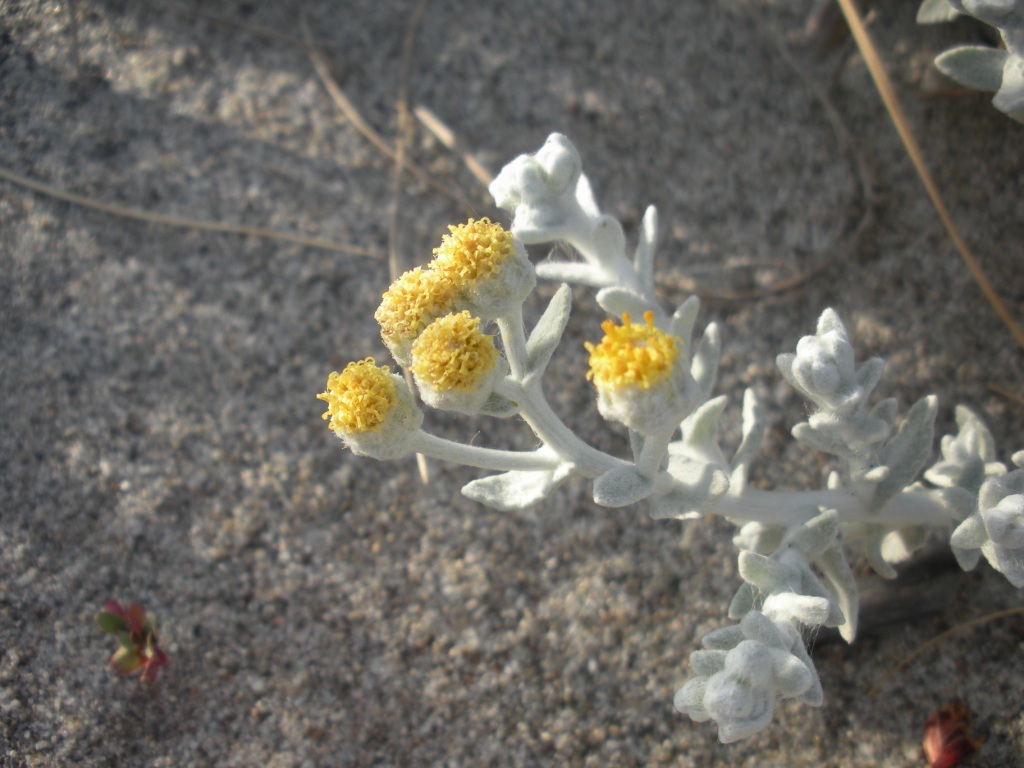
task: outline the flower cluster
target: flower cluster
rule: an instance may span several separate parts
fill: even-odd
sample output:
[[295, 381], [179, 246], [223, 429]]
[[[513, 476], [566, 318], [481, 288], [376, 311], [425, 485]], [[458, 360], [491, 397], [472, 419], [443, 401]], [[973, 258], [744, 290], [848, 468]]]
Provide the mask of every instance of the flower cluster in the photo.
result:
[[[384, 295], [376, 314], [384, 342], [411, 377], [422, 401], [431, 407], [473, 415], [520, 416], [536, 434], [541, 447], [520, 453], [441, 439], [422, 430], [423, 416], [403, 378], [368, 358], [330, 375], [324, 399], [331, 428], [354, 453], [393, 459], [415, 452], [498, 472], [467, 483], [462, 493], [499, 510], [517, 510], [538, 503], [573, 475], [591, 482], [594, 502], [610, 508], [645, 502], [653, 518], [693, 519], [714, 513], [736, 524], [740, 586], [727, 611], [738, 624], [711, 632], [690, 658], [691, 678], [676, 693], [675, 706], [696, 720], [715, 719], [723, 742], [744, 738], [767, 725], [780, 698], [821, 704], [821, 683], [801, 639], [821, 626], [836, 627], [848, 642], [856, 635], [859, 597], [844, 549], [855, 544], [878, 573], [893, 576], [893, 563], [911, 554], [930, 533], [955, 527], [951, 542], [963, 568], [974, 568], [982, 555], [1015, 585], [1024, 586], [1024, 451], [1013, 457], [1019, 470], [1007, 472], [984, 425], [969, 410], [958, 409], [959, 434], [941, 439], [942, 457], [929, 468], [937, 406], [935, 397], [923, 397], [899, 420], [894, 398], [870, 404], [883, 373], [884, 362], [874, 357], [858, 365], [849, 334], [833, 309], [822, 312], [815, 333], [799, 340], [794, 352], [777, 356], [780, 373], [810, 404], [809, 418], [792, 429], [801, 445], [836, 456], [840, 464], [821, 489], [761, 491], [749, 482], [749, 470], [767, 431], [762, 405], [752, 389], [744, 393], [741, 443], [730, 458], [717, 437], [727, 398], [712, 396], [722, 346], [714, 323], [694, 334], [700, 302], [692, 296], [670, 312], [657, 301], [653, 269], [658, 217], [652, 206], [643, 217], [633, 259], [626, 258], [625, 234], [616, 220], [600, 211], [571, 141], [554, 133], [537, 153], [517, 157], [495, 178], [490, 192], [513, 219], [509, 231], [485, 218], [450, 228], [428, 264], [399, 276]], [[629, 444], [624, 456], [609, 455], [587, 444], [558, 418], [543, 395], [542, 380], [568, 322], [573, 292], [563, 283], [532, 329], [523, 321], [522, 304], [539, 276], [589, 286], [608, 315], [600, 340], [584, 344], [600, 415], [628, 426]], [[545, 262], [534, 271], [523, 244], [564, 240], [583, 260]], [[962, 0], [973, 11], [1007, 7], [1021, 0]]]
[[385, 293], [375, 316], [380, 325], [382, 338], [395, 359], [403, 366], [411, 365], [413, 344], [426, 328], [439, 317], [462, 310], [485, 319], [497, 318], [522, 302], [535, 286], [535, 275], [522, 244], [500, 225], [485, 218], [478, 220], [470, 219], [465, 225], [449, 227], [450, 232], [434, 252], [434, 258], [426, 268], [418, 267], [401, 275]]

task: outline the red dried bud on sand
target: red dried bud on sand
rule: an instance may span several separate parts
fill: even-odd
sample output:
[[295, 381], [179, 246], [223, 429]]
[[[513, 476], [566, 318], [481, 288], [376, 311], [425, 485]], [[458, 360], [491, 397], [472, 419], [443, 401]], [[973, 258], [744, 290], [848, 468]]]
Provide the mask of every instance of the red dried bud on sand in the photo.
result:
[[981, 743], [981, 739], [974, 739], [970, 736], [969, 729], [971, 714], [963, 702], [956, 700], [945, 705], [930, 715], [925, 727], [923, 745], [929, 768], [953, 768], [975, 752]]

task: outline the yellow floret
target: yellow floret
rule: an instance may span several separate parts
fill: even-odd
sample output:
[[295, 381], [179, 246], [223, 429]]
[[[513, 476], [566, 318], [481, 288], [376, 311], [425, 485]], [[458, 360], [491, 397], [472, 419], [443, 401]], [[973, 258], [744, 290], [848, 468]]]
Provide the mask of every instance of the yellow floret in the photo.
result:
[[413, 346], [413, 364], [411, 369], [420, 381], [429, 384], [435, 391], [448, 392], [469, 392], [475, 390], [485, 376], [494, 368], [498, 353], [492, 337], [479, 331], [479, 318], [472, 317], [467, 310], [440, 318], [431, 324], [418, 338]]
[[464, 225], [449, 225], [450, 234], [444, 236], [440, 247], [434, 250], [435, 257], [431, 267], [450, 276], [462, 284], [471, 284], [490, 277], [500, 270], [502, 263], [514, 254], [513, 236], [499, 224], [493, 223], [486, 217], [476, 221], [471, 219]]
[[324, 419], [330, 418], [329, 428], [333, 431], [340, 431], [346, 434], [359, 434], [375, 430], [383, 423], [389, 411], [396, 402], [396, 387], [390, 376], [388, 366], [378, 367], [372, 357], [362, 361], [349, 363], [342, 373], [333, 372], [328, 376], [327, 391], [316, 396], [327, 403], [329, 410], [322, 415]]
[[394, 344], [411, 343], [428, 324], [451, 307], [458, 293], [457, 287], [449, 277], [431, 269], [415, 268], [399, 277], [383, 295], [381, 304], [374, 315], [381, 327], [382, 338], [390, 345]]
[[670, 374], [680, 350], [681, 340], [654, 327], [652, 311], [644, 314], [646, 325], [631, 325], [629, 313], [623, 313], [623, 326], [618, 326], [610, 319], [602, 323], [602, 330], [606, 333], [599, 344], [584, 343], [590, 353], [588, 377], [599, 389], [612, 390], [632, 385], [646, 391]]

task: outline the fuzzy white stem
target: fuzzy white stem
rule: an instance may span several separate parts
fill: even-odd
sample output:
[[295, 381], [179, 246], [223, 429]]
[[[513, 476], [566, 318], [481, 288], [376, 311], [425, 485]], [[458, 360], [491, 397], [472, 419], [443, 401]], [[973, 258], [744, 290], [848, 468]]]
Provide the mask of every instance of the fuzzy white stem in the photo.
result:
[[525, 387], [507, 378], [497, 391], [505, 397], [519, 404], [519, 414], [549, 449], [576, 466], [576, 474], [593, 479], [616, 467], [626, 466], [630, 463], [595, 449], [572, 432], [551, 409], [540, 388], [539, 382]]
[[522, 452], [484, 448], [451, 441], [419, 430], [413, 435], [409, 446], [412, 451], [443, 460], [484, 469], [500, 471], [532, 471], [553, 469], [562, 463], [562, 459], [551, 451], [543, 448], [530, 452]]
[[528, 373], [528, 357], [524, 323], [522, 313], [522, 304], [515, 307], [509, 314], [496, 320], [502, 339], [510, 369], [511, 377], [520, 383]]
[[747, 487], [740, 495], [726, 494], [707, 505], [703, 511], [725, 517], [739, 524], [756, 521], [771, 524], [791, 525], [805, 522], [818, 514], [818, 509], [836, 509], [841, 524], [856, 523], [880, 523], [898, 527], [916, 525], [936, 526], [957, 522], [941, 500], [938, 492], [918, 489], [905, 491], [893, 499], [880, 514], [871, 512], [867, 504], [853, 494], [841, 490], [786, 491], [765, 491]]

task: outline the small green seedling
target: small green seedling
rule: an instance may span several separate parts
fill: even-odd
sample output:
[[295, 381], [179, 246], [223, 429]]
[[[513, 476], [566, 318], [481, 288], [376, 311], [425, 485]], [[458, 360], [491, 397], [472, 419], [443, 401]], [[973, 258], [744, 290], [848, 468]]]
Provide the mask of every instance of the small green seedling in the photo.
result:
[[127, 675], [141, 670], [141, 680], [145, 682], [154, 682], [159, 669], [167, 665], [168, 661], [166, 653], [159, 647], [154, 617], [147, 617], [144, 610], [140, 605], [133, 603], [125, 607], [115, 601], [107, 601], [95, 619], [100, 629], [116, 638], [120, 644], [119, 648], [110, 658], [110, 666], [121, 674]]

